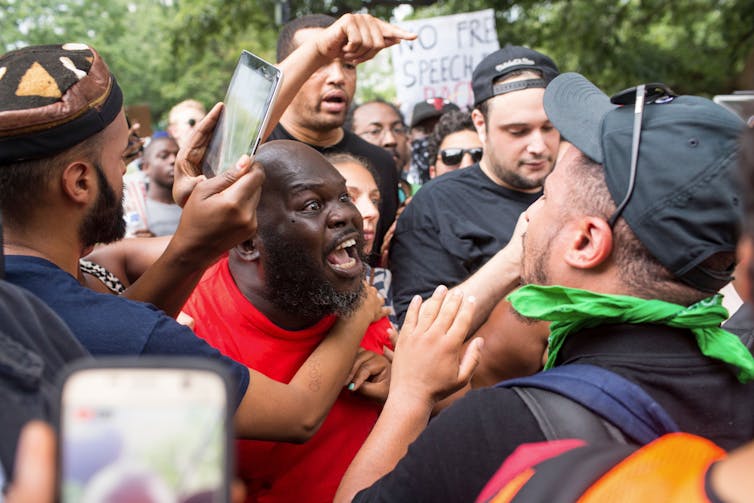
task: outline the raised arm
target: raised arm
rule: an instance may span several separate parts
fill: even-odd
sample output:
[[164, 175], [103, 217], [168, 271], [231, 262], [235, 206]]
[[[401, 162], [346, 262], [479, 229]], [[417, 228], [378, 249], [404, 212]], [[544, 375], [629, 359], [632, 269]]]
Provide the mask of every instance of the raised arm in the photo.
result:
[[[112, 252], [115, 259], [123, 261], [118, 265], [111, 265], [115, 274], [119, 271], [135, 273], [149, 262], [153, 261], [123, 295], [129, 298], [154, 304], [172, 316], [176, 315], [201, 277], [205, 269], [230, 248], [254, 235], [257, 227], [256, 210], [264, 177], [263, 168], [258, 164], [252, 165], [248, 156], [243, 156], [235, 166], [221, 175], [208, 180], [199, 174], [199, 166], [221, 111], [222, 105], [216, 105], [198, 125], [187, 145], [180, 150], [175, 165], [174, 198], [184, 209], [176, 232], [166, 245], [164, 241], [151, 241], [138, 257], [119, 253], [117, 248]], [[139, 246], [137, 239], [123, 246]], [[165, 246], [160, 254], [160, 246]]]
[[378, 421], [344, 476], [335, 498], [336, 503], [350, 501], [357, 492], [369, 486], [386, 473], [390, 472], [405, 454], [410, 443], [417, 438], [426, 426], [435, 403], [468, 383], [479, 360], [483, 342], [480, 338], [472, 341], [464, 353], [464, 342], [473, 313], [473, 299], [463, 297], [463, 293], [457, 290], [449, 294], [443, 285], [422, 305], [421, 298], [415, 297], [409, 307], [394, 355], [390, 388], [387, 400]]
[[300, 368], [288, 384], [282, 383], [250, 369], [250, 382], [246, 393], [235, 414], [236, 433], [238, 437], [296, 442], [304, 442], [314, 435], [324, 421], [341, 391], [354, 362], [360, 342], [370, 323], [381, 317], [382, 300], [372, 286], [365, 285], [367, 293], [360, 307], [349, 317], [339, 319], [326, 337]]
[[523, 212], [519, 218], [510, 241], [486, 263], [470, 277], [457, 286], [453, 290], [459, 289], [467, 295], [475, 297], [476, 305], [469, 332], [471, 336], [487, 319], [495, 307], [504, 300], [505, 296], [520, 285], [521, 264], [522, 254], [522, 237], [528, 225]]
[[267, 137], [278, 123], [283, 113], [306, 80], [319, 68], [332, 60], [340, 58], [355, 64], [369, 60], [384, 48], [397, 44], [402, 40], [412, 40], [416, 38], [414, 34], [367, 14], [345, 14], [334, 23], [322, 31], [319, 36], [304, 43], [298, 47], [284, 60], [277, 65], [283, 71], [283, 82], [266, 130], [263, 137]]

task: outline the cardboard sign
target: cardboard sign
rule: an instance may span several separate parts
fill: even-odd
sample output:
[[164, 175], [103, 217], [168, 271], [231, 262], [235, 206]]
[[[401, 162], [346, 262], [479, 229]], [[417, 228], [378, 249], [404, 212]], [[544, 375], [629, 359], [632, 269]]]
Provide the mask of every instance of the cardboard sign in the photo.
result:
[[499, 49], [493, 8], [480, 11], [402, 22], [396, 24], [417, 34], [418, 38], [413, 41], [404, 41], [391, 48], [395, 79], [397, 99], [403, 112], [407, 117], [415, 102], [434, 97], [447, 98], [462, 108], [473, 105], [473, 95], [471, 89], [471, 76], [474, 68], [485, 56]]

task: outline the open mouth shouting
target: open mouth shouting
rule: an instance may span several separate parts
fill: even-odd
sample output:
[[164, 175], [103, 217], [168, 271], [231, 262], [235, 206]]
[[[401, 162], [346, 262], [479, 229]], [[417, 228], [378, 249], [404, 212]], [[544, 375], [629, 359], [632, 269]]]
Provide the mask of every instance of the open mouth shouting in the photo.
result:
[[327, 256], [326, 259], [328, 264], [333, 271], [340, 276], [351, 278], [360, 276], [363, 271], [363, 264], [360, 257], [359, 246], [363, 246], [363, 241], [360, 237], [351, 236], [341, 240]]
[[345, 112], [348, 105], [347, 94], [341, 90], [335, 90], [327, 93], [324, 96], [321, 103], [321, 107], [324, 112], [337, 113]]

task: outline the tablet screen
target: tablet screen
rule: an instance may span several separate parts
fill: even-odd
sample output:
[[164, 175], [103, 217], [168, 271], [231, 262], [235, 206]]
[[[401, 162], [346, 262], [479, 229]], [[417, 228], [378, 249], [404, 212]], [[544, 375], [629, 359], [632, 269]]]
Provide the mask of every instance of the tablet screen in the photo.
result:
[[224, 107], [203, 162], [203, 173], [208, 177], [221, 173], [233, 166], [244, 153], [253, 154], [259, 142], [278, 89], [281, 78], [281, 71], [269, 63], [244, 50], [234, 72], [224, 102]]

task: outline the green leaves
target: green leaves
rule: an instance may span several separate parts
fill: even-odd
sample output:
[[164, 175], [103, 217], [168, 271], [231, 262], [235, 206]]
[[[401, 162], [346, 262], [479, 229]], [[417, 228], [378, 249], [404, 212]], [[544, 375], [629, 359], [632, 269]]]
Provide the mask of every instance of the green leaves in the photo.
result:
[[[499, 42], [531, 46], [551, 56], [563, 71], [580, 71], [609, 93], [643, 82], [662, 80], [678, 92], [711, 95], [754, 86], [754, 0], [496, 0], [413, 1], [416, 18], [495, 8]], [[149, 103], [156, 123], [174, 103], [190, 97], [211, 105], [223, 98], [227, 83], [241, 49], [248, 49], [266, 59], [274, 60], [278, 27], [275, 23], [276, 0], [0, 0], [0, 44], [6, 51], [24, 45], [75, 41], [89, 43], [102, 53], [124, 90], [127, 104]], [[365, 8], [372, 14], [389, 20], [395, 2], [387, 0], [290, 0], [292, 17], [320, 11], [336, 15]], [[386, 64], [380, 65], [377, 80], [361, 72], [359, 96], [385, 95], [383, 83], [391, 78]], [[743, 69], [748, 57], [751, 64], [747, 74]], [[374, 89], [364, 85], [370, 82], [381, 82]]]
[[609, 93], [644, 82], [663, 81], [679, 92], [708, 95], [726, 93], [745, 85], [739, 81], [747, 56], [754, 57], [754, 0], [615, 0], [485, 1], [447, 0], [417, 12], [418, 18], [492, 7], [496, 9], [497, 29], [501, 45], [508, 43], [533, 47], [551, 56], [563, 71], [576, 71], [584, 74]]

